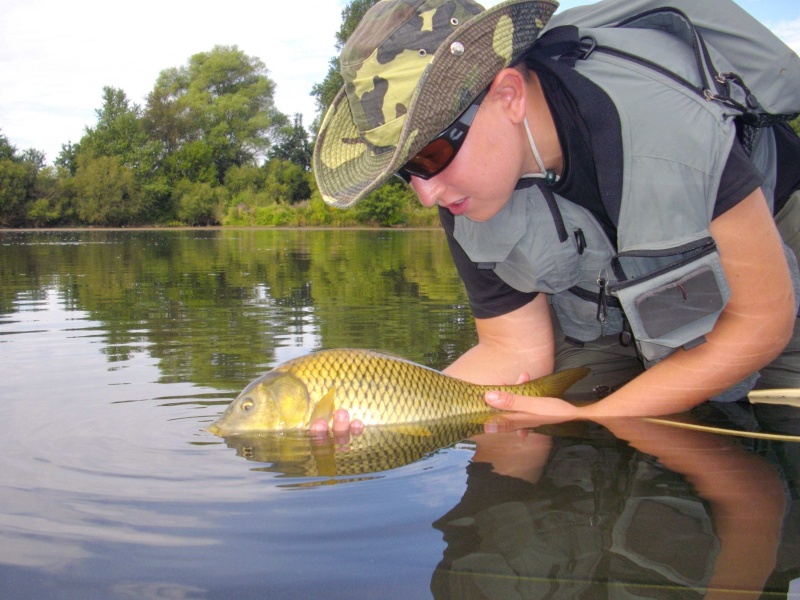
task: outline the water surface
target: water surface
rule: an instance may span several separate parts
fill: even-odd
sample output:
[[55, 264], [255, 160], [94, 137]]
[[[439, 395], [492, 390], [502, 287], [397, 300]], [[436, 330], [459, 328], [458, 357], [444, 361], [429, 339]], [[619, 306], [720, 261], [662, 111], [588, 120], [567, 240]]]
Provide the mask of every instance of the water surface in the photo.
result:
[[[355, 347], [384, 349], [439, 369], [475, 343], [474, 326], [441, 231], [174, 230], [174, 231], [0, 232], [0, 422], [4, 423], [0, 474], [0, 595], [5, 598], [656, 598], [747, 597], [796, 597], [800, 571], [799, 444], [710, 434], [631, 420], [610, 429], [591, 424], [544, 425], [527, 434], [474, 435], [467, 439], [377, 436], [312, 443], [303, 436], [278, 439], [284, 461], [262, 440], [233, 446], [203, 430], [250, 380], [284, 360], [322, 348]], [[798, 414], [782, 407], [702, 406], [697, 415], [733, 428], [798, 433]], [[316, 467], [348, 455], [352, 463], [343, 471], [297, 469], [297, 455]], [[732, 588], [752, 594], [732, 596]]]

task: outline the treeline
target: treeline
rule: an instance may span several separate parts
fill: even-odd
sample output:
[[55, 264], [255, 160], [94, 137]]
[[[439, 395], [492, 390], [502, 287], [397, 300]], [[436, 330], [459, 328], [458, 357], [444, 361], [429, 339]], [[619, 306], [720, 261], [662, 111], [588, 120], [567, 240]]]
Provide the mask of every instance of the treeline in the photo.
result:
[[[298, 113], [289, 118], [274, 106], [274, 85], [263, 62], [240, 51], [236, 46], [219, 46], [191, 57], [185, 66], [163, 70], [143, 106], [133, 103], [120, 88], [104, 87], [96, 124], [87, 128], [79, 142], [64, 144], [52, 167], [42, 152], [34, 149], [17, 150], [0, 131], [0, 227], [183, 225], [286, 225], [309, 226], [376, 225], [431, 225], [439, 222], [435, 211], [423, 210], [410, 189], [398, 180], [385, 185], [353, 209], [345, 211], [330, 208], [322, 201], [310, 168], [313, 142]], [[337, 55], [363, 15], [378, 0], [351, 0], [343, 11], [335, 50], [325, 79], [312, 87], [318, 111], [313, 130], [342, 85]], [[800, 132], [800, 120], [793, 121], [794, 129]]]
[[387, 186], [356, 211], [332, 210], [322, 202], [310, 170], [311, 142], [299, 114], [290, 119], [276, 110], [273, 100], [274, 83], [268, 78], [264, 64], [233, 47], [215, 47], [211, 52], [194, 55], [184, 68], [163, 70], [143, 107], [131, 102], [123, 90], [107, 87], [103, 89], [102, 106], [96, 110], [97, 121], [77, 143], [65, 144], [52, 167], [45, 164], [45, 155], [34, 149], [18, 152], [0, 132], [0, 227], [176, 225], [333, 225], [369, 223], [383, 225], [412, 224], [429, 216], [417, 211], [410, 192], [401, 184]]
[[[18, 151], [0, 131], [0, 227], [179, 225], [416, 225], [436, 222], [434, 211], [422, 211], [412, 192], [398, 180], [383, 187], [352, 211], [331, 210], [321, 199], [310, 169], [312, 141], [299, 113], [290, 117], [277, 110], [274, 103], [275, 86], [263, 62], [242, 52], [235, 46], [219, 46], [191, 57], [185, 66], [162, 70], [143, 106], [133, 103], [123, 90], [105, 86], [95, 125], [87, 127], [79, 142], [65, 144], [51, 167], [42, 152], [34, 149]], [[321, 116], [341, 84], [335, 57], [327, 78], [311, 90]], [[343, 12], [337, 52], [363, 14], [377, 0], [354, 0]]]

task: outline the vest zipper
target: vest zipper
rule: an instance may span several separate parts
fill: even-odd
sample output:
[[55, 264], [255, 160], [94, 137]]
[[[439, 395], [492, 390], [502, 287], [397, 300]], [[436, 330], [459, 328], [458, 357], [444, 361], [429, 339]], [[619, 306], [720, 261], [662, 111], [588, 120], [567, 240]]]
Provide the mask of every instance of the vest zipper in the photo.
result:
[[602, 270], [599, 274], [596, 281], [599, 288], [598, 306], [596, 320], [601, 323], [606, 323], [608, 319], [607, 316], [607, 290], [606, 292], [607, 280]]
[[597, 283], [599, 290], [598, 292], [593, 292], [577, 286], [568, 289], [567, 291], [583, 300], [597, 305], [597, 320], [602, 323], [606, 323], [608, 319], [608, 306], [621, 310], [622, 307], [620, 301], [616, 298], [607, 294], [607, 279], [598, 274]]

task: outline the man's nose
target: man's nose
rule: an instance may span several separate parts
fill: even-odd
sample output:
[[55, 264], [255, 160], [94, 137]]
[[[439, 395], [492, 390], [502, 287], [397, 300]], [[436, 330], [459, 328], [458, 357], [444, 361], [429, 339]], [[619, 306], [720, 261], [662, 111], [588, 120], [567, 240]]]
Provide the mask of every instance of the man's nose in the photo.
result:
[[443, 183], [439, 182], [437, 176], [427, 180], [412, 176], [411, 181], [411, 186], [417, 194], [422, 205], [426, 207], [434, 207], [443, 194], [445, 187]]

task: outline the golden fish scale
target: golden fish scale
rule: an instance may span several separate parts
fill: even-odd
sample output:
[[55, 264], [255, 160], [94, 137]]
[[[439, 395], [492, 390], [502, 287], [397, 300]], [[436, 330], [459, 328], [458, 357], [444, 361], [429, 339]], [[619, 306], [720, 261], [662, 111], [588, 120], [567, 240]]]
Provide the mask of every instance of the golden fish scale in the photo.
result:
[[347, 408], [352, 418], [362, 420], [366, 424], [391, 424], [426, 421], [451, 416], [490, 411], [483, 399], [485, 389], [514, 389], [520, 393], [539, 394], [541, 387], [533, 382], [519, 386], [482, 386], [470, 384], [400, 358], [365, 350], [339, 349], [310, 354], [285, 363], [277, 369], [290, 372], [305, 383], [314, 406], [333, 387], [335, 391], [335, 408]]

